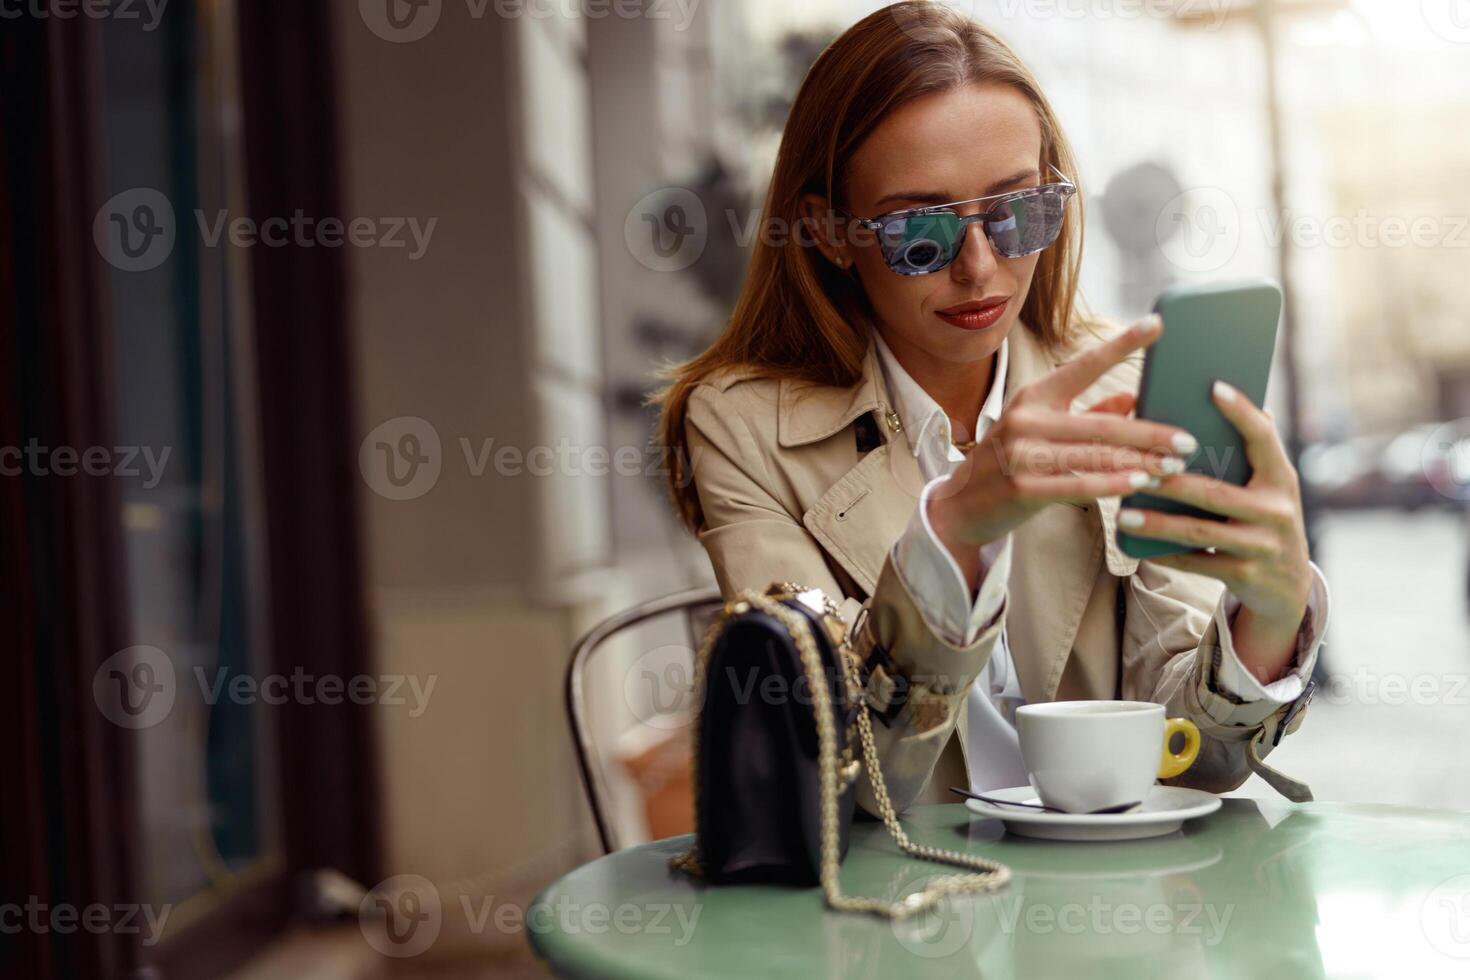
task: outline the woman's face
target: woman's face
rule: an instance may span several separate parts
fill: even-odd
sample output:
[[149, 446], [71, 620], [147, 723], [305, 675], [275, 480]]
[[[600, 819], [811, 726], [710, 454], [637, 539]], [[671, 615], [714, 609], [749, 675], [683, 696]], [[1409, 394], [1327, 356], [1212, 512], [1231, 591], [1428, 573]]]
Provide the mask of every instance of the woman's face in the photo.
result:
[[[889, 115], [863, 143], [848, 164], [847, 211], [863, 218], [906, 208], [960, 201], [1045, 183], [1041, 171], [1041, 130], [1035, 109], [1021, 91], [1004, 84], [971, 84], [912, 101]], [[996, 256], [979, 223], [969, 225], [961, 252], [949, 266], [927, 275], [900, 276], [887, 267], [876, 244], [849, 245], [842, 254], [853, 263], [886, 342], [907, 363], [974, 363], [993, 354], [1019, 317], [1040, 253], [1013, 260]], [[1007, 304], [998, 320], [975, 316], [974, 306], [1003, 300]], [[969, 204], [955, 209], [965, 215], [979, 213], [985, 205]]]

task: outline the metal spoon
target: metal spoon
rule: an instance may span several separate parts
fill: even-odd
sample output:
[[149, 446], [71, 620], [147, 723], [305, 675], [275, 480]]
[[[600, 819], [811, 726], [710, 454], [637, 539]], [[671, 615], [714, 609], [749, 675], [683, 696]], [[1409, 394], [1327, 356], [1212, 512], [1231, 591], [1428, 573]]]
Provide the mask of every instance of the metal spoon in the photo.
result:
[[[974, 793], [958, 787], [950, 786], [951, 791], [965, 797], [997, 805], [1014, 806], [1041, 810], [1046, 812], [1065, 813], [1071, 812], [1041, 804], [1035, 804], [1001, 799]], [[1114, 805], [1086, 812], [1079, 815], [1100, 815], [1121, 813], [1140, 805], [1141, 801]]]

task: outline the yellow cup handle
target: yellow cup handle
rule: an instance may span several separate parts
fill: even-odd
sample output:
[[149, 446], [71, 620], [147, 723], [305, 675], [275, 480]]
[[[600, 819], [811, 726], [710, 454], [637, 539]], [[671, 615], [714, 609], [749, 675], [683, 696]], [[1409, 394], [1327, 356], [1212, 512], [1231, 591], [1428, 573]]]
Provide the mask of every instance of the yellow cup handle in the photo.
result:
[[[1193, 722], [1185, 718], [1171, 718], [1166, 720], [1158, 778], [1171, 778], [1184, 772], [1195, 762], [1201, 743], [1201, 737], [1198, 729]], [[1169, 746], [1175, 733], [1183, 733], [1185, 743], [1180, 753], [1170, 753]]]

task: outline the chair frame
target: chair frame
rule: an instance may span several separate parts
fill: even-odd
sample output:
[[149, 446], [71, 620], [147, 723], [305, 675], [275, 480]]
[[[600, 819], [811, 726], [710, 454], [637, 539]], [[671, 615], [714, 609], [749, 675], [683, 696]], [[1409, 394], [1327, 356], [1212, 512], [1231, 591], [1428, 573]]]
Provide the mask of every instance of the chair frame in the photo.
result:
[[617, 849], [607, 813], [610, 792], [600, 759], [594, 760], [592, 756], [595, 741], [588, 722], [583, 680], [586, 668], [599, 648], [620, 632], [649, 620], [678, 611], [685, 612], [685, 624], [692, 646], [697, 644], [690, 616], [698, 607], [719, 605], [724, 601], [717, 586], [706, 586], [673, 593], [640, 603], [606, 618], [594, 626], [575, 643], [565, 677], [565, 696], [568, 721], [587, 797], [604, 851], [610, 853]]

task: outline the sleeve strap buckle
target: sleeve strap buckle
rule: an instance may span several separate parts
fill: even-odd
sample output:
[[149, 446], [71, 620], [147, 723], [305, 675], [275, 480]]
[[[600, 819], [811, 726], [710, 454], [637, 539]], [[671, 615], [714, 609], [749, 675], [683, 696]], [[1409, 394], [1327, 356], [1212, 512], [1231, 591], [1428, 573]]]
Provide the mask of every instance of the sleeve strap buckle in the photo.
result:
[[910, 689], [910, 680], [891, 658], [884, 647], [876, 643], [870, 648], [867, 658], [862, 664], [865, 699], [871, 710], [885, 726], [889, 727], [907, 702]]

